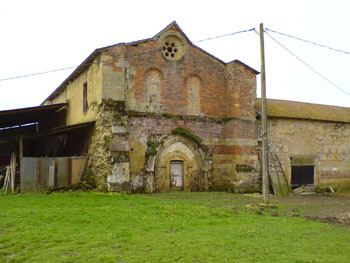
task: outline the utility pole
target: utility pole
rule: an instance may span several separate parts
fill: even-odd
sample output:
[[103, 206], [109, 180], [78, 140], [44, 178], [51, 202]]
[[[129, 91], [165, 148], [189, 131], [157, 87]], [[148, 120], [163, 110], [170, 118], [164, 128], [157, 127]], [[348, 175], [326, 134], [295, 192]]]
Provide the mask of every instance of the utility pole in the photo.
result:
[[260, 42], [261, 64], [261, 98], [262, 110], [261, 108], [262, 116], [261, 120], [262, 122], [262, 175], [263, 183], [262, 181], [263, 198], [263, 202], [268, 205], [269, 201], [269, 188], [268, 165], [268, 144], [267, 129], [266, 94], [266, 84], [265, 67], [265, 63], [264, 40], [264, 28], [262, 22], [260, 25]]

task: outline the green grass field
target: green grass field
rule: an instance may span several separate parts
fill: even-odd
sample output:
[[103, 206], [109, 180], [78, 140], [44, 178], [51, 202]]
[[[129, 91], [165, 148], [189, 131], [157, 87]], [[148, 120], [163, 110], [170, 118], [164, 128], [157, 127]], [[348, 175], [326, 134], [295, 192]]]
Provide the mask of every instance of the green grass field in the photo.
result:
[[257, 204], [261, 200], [254, 197], [224, 193], [175, 193], [144, 195], [130, 195], [76, 192], [69, 193], [31, 194], [0, 196], [0, 262], [277, 262], [350, 262], [350, 230], [343, 227], [305, 220], [302, 216], [302, 211], [294, 212], [290, 207], [280, 206], [276, 209], [269, 208], [261, 209], [255, 208], [247, 209], [245, 204]]

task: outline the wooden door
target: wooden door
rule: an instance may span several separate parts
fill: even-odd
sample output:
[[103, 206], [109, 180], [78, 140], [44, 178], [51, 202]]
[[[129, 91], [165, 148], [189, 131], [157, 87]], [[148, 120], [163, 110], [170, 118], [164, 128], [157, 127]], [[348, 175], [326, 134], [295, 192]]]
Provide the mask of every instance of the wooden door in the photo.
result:
[[314, 166], [292, 166], [292, 178], [291, 182], [292, 186], [298, 186], [298, 187], [302, 185], [313, 185], [314, 183]]

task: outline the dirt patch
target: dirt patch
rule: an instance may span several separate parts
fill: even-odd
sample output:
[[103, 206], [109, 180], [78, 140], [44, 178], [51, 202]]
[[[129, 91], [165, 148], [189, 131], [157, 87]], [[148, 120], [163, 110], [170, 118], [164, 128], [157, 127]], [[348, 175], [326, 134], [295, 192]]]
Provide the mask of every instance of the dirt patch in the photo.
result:
[[15, 257], [17, 254], [11, 254], [9, 255], [4, 255], [3, 258], [7, 259], [11, 259]]
[[345, 226], [350, 226], [350, 217], [348, 218], [330, 217], [332, 216], [321, 218], [323, 217], [318, 217], [306, 216], [305, 218], [309, 220], [316, 221], [324, 222], [326, 223]]
[[323, 222], [333, 224], [345, 226], [350, 228], [350, 194], [314, 194], [312, 195], [293, 195], [285, 197], [279, 197], [275, 196], [271, 197], [271, 202], [281, 205], [293, 206], [295, 208], [291, 208], [284, 210], [288, 215], [293, 216], [299, 215], [300, 212], [306, 219], [311, 220]]
[[[259, 215], [264, 214], [269, 214], [272, 216], [304, 217], [309, 220], [312, 220], [345, 226], [350, 229], [350, 193], [346, 193], [340, 194], [336, 193], [332, 194], [328, 193], [320, 194], [300, 195], [294, 194], [287, 196], [270, 196], [270, 205], [262, 205], [262, 194], [234, 194], [219, 192], [213, 192], [193, 193], [189, 194], [184, 192], [171, 193], [165, 193], [150, 195], [154, 198], [167, 199], [170, 201], [185, 201], [189, 199], [200, 205], [208, 205], [213, 208], [217, 207], [221, 207], [237, 209], [244, 208]], [[270, 211], [277, 207], [272, 205], [277, 205], [279, 211]], [[264, 210], [269, 213], [263, 213]]]
[[179, 231], [172, 229], [168, 229], [164, 231], [167, 233], [176, 233]]

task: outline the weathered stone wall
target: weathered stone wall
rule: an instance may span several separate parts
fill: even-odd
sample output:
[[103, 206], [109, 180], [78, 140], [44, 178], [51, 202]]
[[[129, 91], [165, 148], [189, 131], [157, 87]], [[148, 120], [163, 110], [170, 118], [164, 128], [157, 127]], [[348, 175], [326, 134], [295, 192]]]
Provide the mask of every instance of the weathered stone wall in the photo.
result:
[[[135, 116], [130, 119], [128, 127], [130, 132], [129, 136], [130, 144], [131, 174], [131, 180], [133, 181], [137, 178], [143, 177], [146, 171], [148, 176], [155, 176], [156, 166], [155, 161], [163, 163], [163, 157], [168, 160], [175, 160], [175, 154], [182, 160], [186, 160], [186, 156], [194, 162], [189, 162], [188, 166], [197, 171], [195, 177], [203, 179], [203, 183], [197, 186], [193, 179], [191, 184], [186, 178], [184, 190], [188, 191], [193, 190], [204, 190], [209, 188], [211, 184], [211, 157], [210, 152], [205, 152], [188, 139], [182, 138], [188, 141], [193, 152], [201, 156], [197, 162], [193, 161], [193, 156], [187, 153], [188, 149], [183, 145], [173, 150], [174, 156], [168, 153], [169, 149], [165, 147], [165, 139], [170, 136], [173, 130], [178, 127], [184, 127], [195, 135], [201, 138], [203, 145], [206, 145], [208, 136], [220, 137], [220, 125], [214, 120], [197, 117], [184, 117], [181, 119], [175, 117], [165, 117], [161, 115], [149, 116]], [[158, 189], [151, 189], [159, 191], [169, 190], [166, 181], [170, 178], [166, 178], [165, 170], [158, 170], [157, 178], [162, 178], [157, 181], [158, 185]], [[154, 149], [150, 149], [150, 142], [155, 145]], [[166, 168], [166, 163], [162, 167]], [[148, 185], [147, 188], [153, 188]]]
[[96, 182], [98, 189], [104, 191], [108, 190], [107, 181], [107, 176], [112, 173], [113, 165], [111, 153], [109, 149], [112, 141], [113, 135], [113, 125], [115, 118], [114, 114], [116, 111], [116, 107], [117, 107], [115, 102], [111, 103], [111, 101], [103, 101], [94, 107], [96, 114], [95, 125], [93, 131], [91, 135], [91, 141], [88, 153], [89, 155], [88, 168], [91, 174]]
[[[94, 121], [97, 115], [96, 110], [96, 106], [101, 103], [102, 99], [102, 64], [100, 64], [100, 58], [96, 58], [91, 66], [84, 72], [73, 81], [64, 89], [62, 93], [52, 100], [45, 101], [45, 105], [49, 104], [64, 103], [68, 102], [69, 104], [67, 111], [66, 118], [66, 125], [72, 125], [76, 124], [90, 121]], [[88, 108], [85, 112], [83, 109], [83, 87], [86, 82], [87, 86], [87, 100]]]
[[[169, 190], [169, 165], [172, 160], [183, 161], [185, 169], [184, 191], [206, 190], [251, 191], [258, 188], [260, 181], [257, 152], [257, 129], [254, 106], [256, 83], [255, 78], [256, 72], [238, 61], [226, 64], [188, 42], [186, 38], [175, 25], [157, 39], [136, 42], [132, 44], [122, 44], [103, 50], [92, 66], [78, 77], [56, 98], [49, 103], [69, 102], [67, 117], [67, 125], [95, 120], [95, 127], [92, 133], [89, 149], [89, 170], [95, 177], [99, 189], [113, 191], [144, 191], [148, 192]], [[202, 146], [179, 135], [170, 135], [176, 127], [183, 127], [202, 140]], [[89, 110], [83, 112], [83, 84], [87, 82]], [[167, 55], [167, 49], [161, 49], [160, 43], [173, 51]]]
[[[103, 53], [102, 60], [107, 62], [103, 64], [102, 94], [104, 99], [125, 101], [125, 111], [129, 112], [128, 116], [123, 117], [127, 125], [112, 124], [118, 126], [112, 134], [110, 150], [112, 171], [107, 177], [108, 189], [112, 191], [126, 190], [147, 191], [168, 190], [165, 175], [156, 182], [156, 164], [150, 167], [148, 162], [158, 156], [150, 157], [150, 141], [159, 147], [152, 150], [160, 150], [163, 142], [175, 127], [184, 127], [202, 139], [203, 145], [209, 148], [209, 152], [203, 153], [201, 148], [203, 162], [193, 176], [192, 182], [203, 180], [197, 187], [188, 180], [184, 190], [203, 190], [208, 189], [234, 191], [252, 191], [258, 189], [260, 181], [257, 148], [257, 126], [254, 105], [256, 97], [256, 72], [240, 62], [236, 61], [226, 64], [188, 43], [184, 39], [184, 55], [180, 59], [168, 60], [160, 50], [158, 39], [137, 42], [131, 45], [118, 45]], [[177, 27], [172, 27], [167, 33], [175, 32], [179, 37]], [[180, 146], [179, 150], [172, 150], [186, 152], [185, 146]], [[179, 157], [186, 163], [189, 156]], [[176, 157], [167, 155], [168, 161]], [[163, 171], [167, 169], [164, 162]], [[158, 183], [164, 179], [163, 183]]]
[[[259, 191], [259, 186], [261, 182], [261, 175], [257, 149], [258, 145], [257, 135], [258, 133], [256, 120], [248, 119], [235, 118], [225, 122], [223, 126], [221, 140], [213, 140], [211, 150], [213, 154], [214, 165], [213, 169], [215, 181], [215, 185], [224, 187], [225, 185], [229, 188], [238, 191]], [[241, 169], [242, 166], [246, 166], [248, 169]]]
[[314, 162], [315, 166], [314, 175], [314, 185], [322, 188], [330, 186], [337, 188], [350, 188], [350, 124], [318, 121], [289, 119], [279, 119], [275, 118], [268, 120], [269, 143], [271, 152], [277, 153], [287, 175], [287, 179], [291, 182], [291, 158], [295, 155], [310, 155], [314, 156]]
[[[183, 127], [190, 131], [195, 135], [201, 138], [203, 146], [208, 147], [208, 151], [204, 153], [203, 149], [198, 149], [203, 155], [203, 174], [201, 178], [204, 180], [202, 185], [197, 189], [207, 190], [252, 191], [258, 189], [260, 181], [258, 160], [256, 149], [257, 140], [252, 139], [256, 134], [255, 122], [244, 120], [232, 120], [224, 122], [220, 119], [215, 118], [195, 117], [187, 117], [183, 116], [182, 118], [158, 115], [140, 114], [140, 116], [129, 117], [128, 126], [128, 133], [130, 153], [130, 181], [132, 186], [136, 188], [137, 182], [151, 180], [147, 175], [154, 176], [147, 171], [149, 157], [147, 151], [149, 150], [148, 143], [151, 141], [157, 145], [156, 151], [161, 149], [162, 142], [167, 136], [171, 135], [172, 130], [178, 127]], [[120, 142], [116, 140], [112, 140], [112, 148], [115, 148]], [[228, 131], [229, 129], [232, 138], [226, 138]], [[196, 188], [192, 185], [187, 187], [188, 190]], [[146, 186], [147, 189], [155, 190], [150, 186]], [[241, 169], [242, 165], [250, 169]]]

